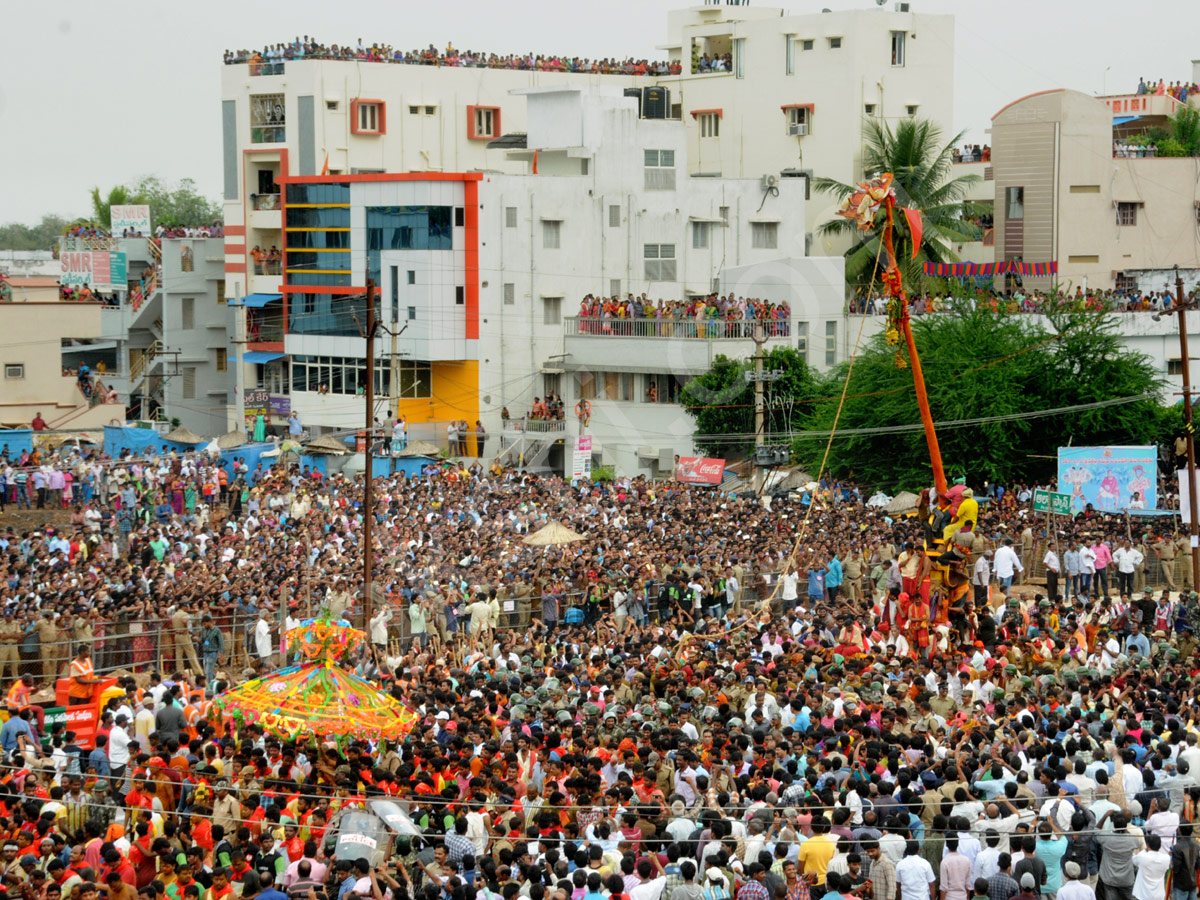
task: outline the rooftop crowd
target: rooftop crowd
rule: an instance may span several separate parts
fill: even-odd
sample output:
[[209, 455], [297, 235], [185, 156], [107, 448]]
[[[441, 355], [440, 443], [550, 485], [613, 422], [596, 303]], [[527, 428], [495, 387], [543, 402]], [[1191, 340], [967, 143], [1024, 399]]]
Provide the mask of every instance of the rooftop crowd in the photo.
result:
[[1162, 79], [1147, 83], [1144, 78], [1140, 78], [1136, 93], [1140, 95], [1165, 95], [1170, 96], [1181, 102], [1187, 102], [1188, 97], [1197, 93], [1197, 84], [1184, 81], [1176, 81], [1168, 83]]
[[[419, 477], [379, 479], [373, 509], [362, 510], [362, 480], [291, 467], [222, 473], [201, 455], [113, 459], [46, 457], [2, 470], [46, 479], [32, 489], [42, 504], [77, 506], [68, 524], [0, 534], [3, 669], [27, 674], [24, 691], [61, 672], [86, 694], [88, 673], [122, 666], [125, 697], [108, 701], [95, 749], [81, 748], [64, 723], [40, 726], [19, 683], [7, 694], [13, 717], [0, 729], [1, 872], [8, 895], [31, 900], [180, 900], [305, 900], [662, 900], [968, 900], [1129, 898], [1182, 900], [1196, 885], [1195, 810], [1200, 799], [1195, 636], [1200, 600], [1171, 518], [1128, 539], [1126, 520], [1089, 511], [1049, 533], [1029, 512], [1026, 489], [989, 487], [981, 515], [955, 539], [971, 589], [953, 604], [930, 579], [921, 522], [865, 505], [866, 488], [822, 481], [812, 494], [763, 500], [647, 478], [570, 485], [561, 479], [446, 461], [429, 464]], [[279, 665], [280, 632], [319, 607], [360, 620], [362, 514], [374, 516], [379, 594], [357, 671], [410, 706], [421, 721], [401, 745], [295, 743], [210, 719], [212, 693]], [[335, 856], [328, 841], [339, 814], [380, 796], [404, 801], [421, 834], [398, 838], [379, 868]], [[584, 535], [576, 544], [534, 549], [520, 539], [553, 520]], [[1047, 584], [1020, 584], [1037, 570]]]
[[786, 302], [776, 303], [767, 300], [737, 296], [732, 292], [726, 295], [714, 294], [682, 300], [651, 300], [646, 294], [606, 297], [589, 294], [582, 299], [577, 321], [578, 333], [619, 336], [718, 337], [751, 337], [754, 327], [760, 323], [766, 336], [785, 336], [790, 333], [790, 307]]
[[443, 51], [431, 44], [426, 49], [400, 50], [388, 44], [375, 43], [367, 44], [360, 39], [354, 44], [324, 44], [306, 35], [302, 39], [298, 36], [291, 42], [268, 45], [261, 50], [227, 50], [224, 55], [225, 65], [244, 64], [250, 65], [252, 74], [273, 74], [275, 64], [292, 60], [317, 59], [335, 59], [436, 66], [570, 72], [598, 74], [649, 75], [679, 74], [682, 66], [676, 61], [653, 61], [630, 57], [623, 59], [611, 58], [597, 59], [528, 53], [506, 55], [468, 50], [458, 50], [450, 43]]
[[[1121, 290], [1084, 290], [1080, 288], [1055, 297], [1038, 290], [1028, 290], [1018, 287], [999, 292], [981, 289], [971, 292], [956, 291], [954, 295], [935, 292], [923, 293], [910, 299], [910, 310], [915, 315], [965, 309], [976, 307], [997, 312], [1035, 314], [1045, 312], [1048, 308], [1103, 311], [1116, 313], [1137, 312], [1163, 312], [1177, 309], [1173, 291], [1142, 291], [1136, 288]], [[868, 297], [864, 291], [850, 301], [849, 310], [850, 314], [886, 315], [886, 298], [881, 294]], [[1190, 304], [1198, 294], [1194, 288], [1186, 294], [1185, 302]]]

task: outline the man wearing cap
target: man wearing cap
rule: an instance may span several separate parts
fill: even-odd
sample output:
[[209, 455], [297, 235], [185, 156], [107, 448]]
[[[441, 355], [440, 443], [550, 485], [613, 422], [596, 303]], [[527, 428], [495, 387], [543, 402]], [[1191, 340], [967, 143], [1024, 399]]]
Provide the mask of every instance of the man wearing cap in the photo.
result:
[[223, 827], [226, 835], [234, 835], [240, 818], [240, 801], [230, 793], [230, 784], [228, 780], [222, 779], [215, 783], [215, 797], [213, 801], [212, 816], [212, 824], [215, 826], [219, 825]]

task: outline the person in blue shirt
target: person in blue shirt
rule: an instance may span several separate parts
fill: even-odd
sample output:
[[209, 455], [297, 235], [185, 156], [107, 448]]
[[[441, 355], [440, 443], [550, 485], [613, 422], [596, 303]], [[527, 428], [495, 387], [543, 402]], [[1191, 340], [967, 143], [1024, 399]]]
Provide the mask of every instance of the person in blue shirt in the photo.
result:
[[86, 763], [86, 768], [93, 768], [99, 777], [104, 778], [109, 776], [110, 770], [107, 753], [107, 735], [98, 734], [95, 739], [95, 748], [89, 753]]
[[835, 552], [831, 550], [829, 554], [829, 562], [825, 571], [825, 587], [829, 603], [836, 602], [837, 596], [843, 581], [843, 570], [842, 565]]
[[1151, 650], [1150, 643], [1145, 634], [1141, 633], [1139, 624], [1135, 622], [1130, 624], [1131, 632], [1125, 642], [1125, 651], [1128, 656], [1133, 656], [1135, 653], [1141, 655], [1144, 659], [1149, 659]]
[[29, 721], [32, 714], [29, 709], [22, 709], [19, 714], [8, 719], [0, 729], [0, 746], [6, 754], [18, 750], [35, 749], [35, 739]]

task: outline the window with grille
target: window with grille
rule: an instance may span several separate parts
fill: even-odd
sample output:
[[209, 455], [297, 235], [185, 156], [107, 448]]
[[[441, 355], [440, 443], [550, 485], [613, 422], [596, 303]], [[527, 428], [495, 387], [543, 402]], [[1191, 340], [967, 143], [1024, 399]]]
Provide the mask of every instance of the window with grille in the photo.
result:
[[191, 330], [195, 328], [195, 299], [190, 297], [184, 297], [181, 302], [181, 330]]
[[561, 232], [562, 220], [543, 220], [542, 224], [543, 236], [543, 245], [544, 249], [561, 249]]
[[515, 305], [515, 283], [503, 283], [503, 301], [504, 305]]
[[676, 184], [675, 155], [673, 150], [644, 150], [644, 169], [645, 175], [644, 186], [645, 190], [674, 190]]
[[517, 228], [517, 217], [518, 213], [516, 207], [505, 207], [505, 227], [510, 228]]
[[692, 243], [693, 249], [708, 249], [710, 245], [710, 239], [711, 223], [699, 221], [692, 222]]
[[1181, 376], [1183, 372], [1182, 358], [1172, 358], [1167, 360], [1167, 374], [1170, 376]]
[[752, 249], [778, 249], [778, 222], [751, 222]]
[[227, 364], [227, 350], [224, 348], [215, 348], [215, 367], [217, 372], [226, 372], [228, 367]]
[[645, 244], [644, 249], [644, 278], [648, 281], [676, 281], [676, 257], [674, 244]]
[[5, 364], [5, 379], [23, 379], [25, 376], [24, 364]]
[[400, 359], [397, 364], [398, 390], [398, 397], [409, 399], [426, 399], [432, 397], [432, 370], [431, 363], [422, 361]]
[[494, 124], [496, 110], [491, 108], [476, 107], [474, 111], [474, 133], [476, 137], [495, 137], [495, 132]]
[[196, 367], [186, 367], [182, 369], [182, 399], [196, 399], [196, 377], [197, 371]]
[[808, 335], [809, 323], [805, 321], [796, 322], [796, 336], [797, 334], [796, 348], [797, 352], [804, 362], [808, 363]]
[[609, 227], [620, 227], [621, 221], [621, 206], [614, 204], [608, 207], [608, 220]]
[[905, 64], [905, 44], [906, 32], [902, 31], [891, 31], [891, 65], [895, 67], [903, 67]]
[[1118, 202], [1116, 209], [1116, 224], [1119, 226], [1137, 226], [1137, 220], [1138, 204], [1130, 202]]
[[223, 308], [227, 305], [226, 290], [226, 283], [223, 279], [216, 282], [216, 295], [218, 307]]
[[552, 394], [557, 396], [559, 394], [561, 382], [561, 376], [556, 373], [543, 375], [543, 395], [548, 395]]
[[719, 136], [720, 116], [716, 113], [706, 113], [699, 116], [700, 136], [703, 138], [715, 138]]
[[838, 325], [837, 321], [826, 321], [826, 332], [825, 365], [830, 366], [835, 365], [836, 359], [837, 337]]
[[562, 297], [543, 297], [543, 324], [551, 326], [559, 325], [561, 322]]

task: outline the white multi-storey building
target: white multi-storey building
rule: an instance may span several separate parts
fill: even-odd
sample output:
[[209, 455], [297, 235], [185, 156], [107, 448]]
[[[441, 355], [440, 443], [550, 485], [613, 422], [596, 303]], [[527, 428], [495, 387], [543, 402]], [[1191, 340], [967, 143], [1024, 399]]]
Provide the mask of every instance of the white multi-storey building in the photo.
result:
[[[570, 412], [581, 399], [593, 404], [588, 430], [599, 458], [628, 472], [661, 470], [673, 454], [691, 451], [692, 423], [678, 403], [681, 385], [708, 368], [717, 353], [744, 356], [753, 348], [747, 328], [636, 320], [595, 321], [575, 315], [585, 294], [673, 299], [709, 294], [722, 284], [746, 296], [776, 269], [794, 286], [791, 314], [773, 324], [769, 340], [798, 347], [809, 332], [809, 314], [834, 320], [841, 312], [843, 279], [840, 259], [804, 260], [805, 178], [731, 179], [686, 176], [687, 136], [681, 121], [639, 118], [636, 101], [613, 88], [577, 89], [567, 87], [524, 90], [529, 130], [513, 157], [536, 159], [536, 176], [489, 173], [369, 173], [283, 177], [279, 216], [285, 240], [280, 290], [246, 298], [257, 323], [278, 321], [282, 333], [276, 349], [245, 339], [263, 368], [242, 367], [240, 391], [262, 388], [268, 365], [287, 364], [291, 408], [313, 429], [353, 429], [363, 423], [365, 284], [373, 278], [379, 293], [379, 317], [391, 334], [380, 338], [374, 391], [381, 417], [398, 412], [410, 422], [410, 435], [443, 440], [446, 421], [480, 422], [495, 439], [483, 454], [558, 466], [564, 439], [579, 433], [580, 423]], [[524, 422], [536, 398], [561, 396], [569, 413], [561, 422]]]

